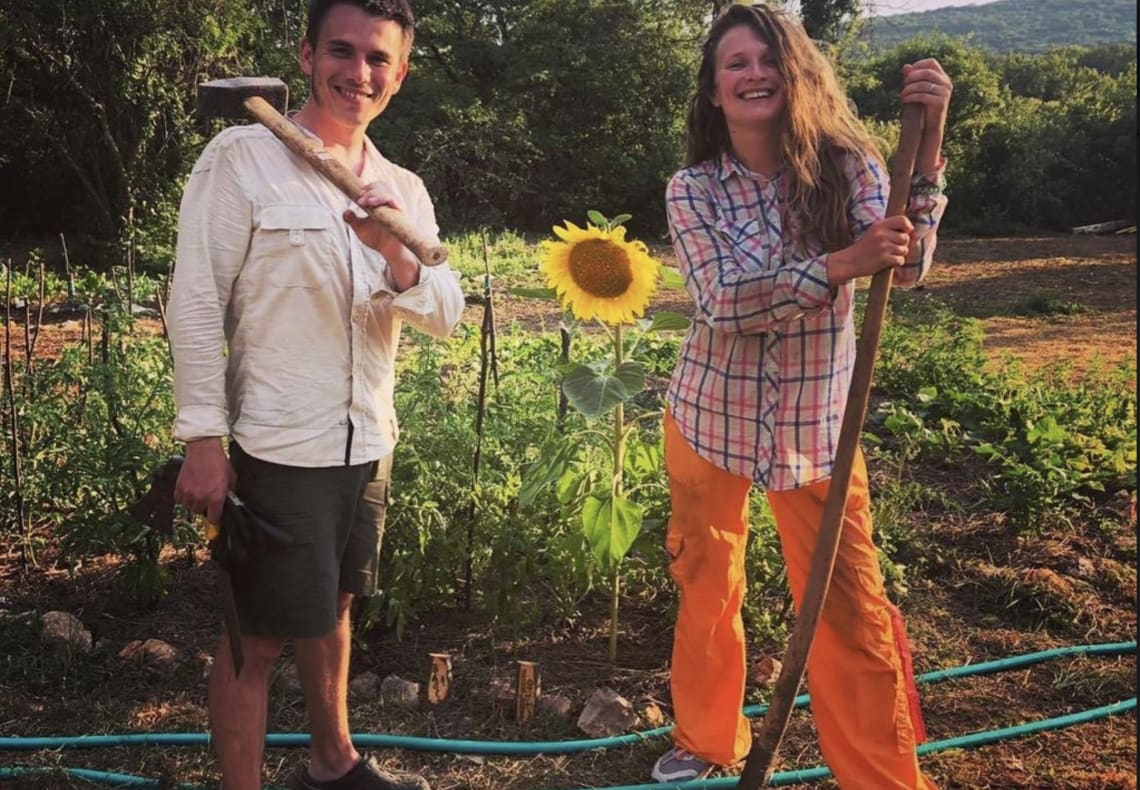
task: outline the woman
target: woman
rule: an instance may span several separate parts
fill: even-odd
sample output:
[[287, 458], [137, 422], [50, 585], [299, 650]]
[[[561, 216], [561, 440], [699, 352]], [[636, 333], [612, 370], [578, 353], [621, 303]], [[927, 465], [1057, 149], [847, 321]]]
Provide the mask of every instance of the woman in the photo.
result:
[[[856, 280], [893, 266], [898, 285], [915, 285], [930, 267], [938, 221], [943, 211], [941, 145], [952, 82], [933, 58], [903, 66], [902, 101], [924, 104], [925, 125], [905, 216], [884, 217], [890, 179], [874, 144], [842, 92], [831, 67], [796, 20], [764, 5], [731, 5], [714, 20], [707, 36], [689, 116], [687, 165], [668, 183], [667, 208], [674, 249], [698, 315], [683, 344], [667, 396], [665, 451], [673, 506], [667, 537], [671, 573], [681, 592], [670, 676], [675, 713], [674, 745], [652, 768], [656, 781], [693, 780], [744, 758], [752, 744], [749, 723], [742, 715], [746, 665], [742, 610], [748, 493], [754, 483], [764, 489], [771, 504], [797, 610], [802, 597], [825, 500], [854, 360], [853, 296]], [[918, 767], [915, 748], [921, 726], [901, 658], [906, 645], [900, 616], [886, 598], [872, 537], [865, 465], [856, 455], [834, 576], [808, 664], [808, 684], [824, 757], [842, 787], [852, 790], [934, 788]]]

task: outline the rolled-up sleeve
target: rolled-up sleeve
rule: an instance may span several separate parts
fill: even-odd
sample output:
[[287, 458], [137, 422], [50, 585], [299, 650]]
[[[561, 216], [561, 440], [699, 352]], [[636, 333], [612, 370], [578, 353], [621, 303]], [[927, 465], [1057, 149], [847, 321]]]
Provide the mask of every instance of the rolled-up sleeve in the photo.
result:
[[[397, 317], [434, 338], [448, 337], [462, 317], [464, 299], [458, 275], [446, 262], [433, 267], [421, 266], [418, 284], [401, 292], [396, 292], [394, 283], [382, 256], [367, 250], [365, 254], [376, 255], [382, 267], [387, 288], [378, 298], [391, 298], [391, 308]], [[407, 203], [406, 212], [425, 239], [438, 244], [439, 230], [433, 204], [425, 187], [419, 177], [413, 177], [403, 197]]]
[[193, 168], [181, 202], [176, 257], [167, 320], [174, 362], [174, 393], [177, 412], [173, 432], [176, 439], [185, 443], [200, 438], [228, 435], [229, 429], [226, 402], [226, 369], [224, 319], [233, 284], [245, 260], [251, 233], [252, 204], [244, 195], [230, 159], [227, 141], [222, 136], [212, 141]]
[[827, 282], [826, 265], [822, 255], [792, 261], [784, 254], [779, 218], [763, 215], [742, 225], [734, 225], [718, 219], [715, 200], [709, 192], [708, 180], [688, 170], [677, 173], [668, 183], [666, 203], [671, 238], [687, 288], [702, 319], [713, 329], [741, 334], [760, 334], [818, 312], [832, 303], [834, 293]]
[[[944, 161], [934, 173], [913, 175], [910, 185], [910, 192], [905, 212], [915, 229], [912, 241], [905, 264], [894, 272], [893, 283], [901, 287], [911, 287], [920, 283], [931, 267], [936, 241], [936, 228], [948, 202], [942, 193]], [[877, 162], [859, 157], [848, 157], [848, 176], [853, 186], [852, 198], [849, 207], [849, 220], [854, 241], [858, 239], [876, 222], [884, 218], [889, 194], [889, 178]]]
[[464, 298], [457, 274], [445, 263], [438, 266], [421, 269], [419, 284], [395, 296], [391, 302], [394, 313], [409, 324], [433, 337], [442, 338], [448, 337], [461, 318], [464, 305]]

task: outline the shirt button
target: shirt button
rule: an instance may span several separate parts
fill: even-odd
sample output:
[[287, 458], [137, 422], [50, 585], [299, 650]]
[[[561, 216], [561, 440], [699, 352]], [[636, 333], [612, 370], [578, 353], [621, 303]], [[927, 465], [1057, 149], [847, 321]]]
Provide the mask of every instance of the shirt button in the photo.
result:
[[368, 306], [358, 305], [353, 308], [352, 315], [353, 322], [363, 326], [367, 323], [369, 312]]

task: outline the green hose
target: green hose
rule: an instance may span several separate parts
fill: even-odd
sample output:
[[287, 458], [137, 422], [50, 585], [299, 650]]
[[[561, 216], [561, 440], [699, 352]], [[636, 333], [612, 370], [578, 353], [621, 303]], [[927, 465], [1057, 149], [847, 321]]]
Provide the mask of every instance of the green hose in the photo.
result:
[[[990, 731], [983, 731], [967, 735], [923, 744], [916, 750], [920, 756], [948, 750], [971, 748], [1053, 729], [1058, 729], [1096, 720], [1135, 709], [1138, 701], [1135, 697], [1128, 700], [1086, 711]], [[673, 783], [654, 783], [608, 787], [604, 790], [700, 790], [737, 787], [740, 777], [730, 776]], [[785, 786], [818, 781], [832, 776], [830, 770], [823, 765], [812, 768], [774, 773], [766, 786]]]
[[[377, 747], [468, 754], [518, 755], [563, 754], [634, 744], [667, 734], [673, 727], [665, 726], [641, 732], [611, 737], [551, 742], [502, 742], [430, 738], [384, 734], [353, 734], [352, 741], [358, 747]], [[0, 738], [0, 750], [41, 750], [75, 748], [100, 748], [143, 745], [181, 746], [209, 744], [209, 735], [204, 733], [142, 733], [121, 735], [26, 738]], [[950, 749], [970, 748], [1046, 730], [1067, 727], [1136, 709], [1136, 698], [1087, 711], [991, 731], [985, 731], [918, 746], [919, 755]], [[915, 679], [920, 683], [936, 683], [955, 678], [1007, 671], [1058, 658], [1076, 655], [1113, 655], [1137, 651], [1134, 642], [1070, 646], [927, 673]], [[93, 782], [118, 786], [156, 787], [158, 782], [140, 777], [80, 769], [0, 767], [0, 781], [60, 771]], [[698, 790], [705, 788], [735, 787], [738, 777], [724, 777], [685, 783], [635, 785], [609, 789], [628, 790], [679, 788]], [[769, 784], [773, 786], [811, 782], [831, 776], [825, 766], [775, 774]], [[308, 746], [308, 734], [268, 734], [265, 741], [268, 747]], [[764, 704], [744, 707], [745, 716], [761, 716], [767, 710]], [[806, 707], [810, 698], [805, 694], [796, 698], [795, 707]]]

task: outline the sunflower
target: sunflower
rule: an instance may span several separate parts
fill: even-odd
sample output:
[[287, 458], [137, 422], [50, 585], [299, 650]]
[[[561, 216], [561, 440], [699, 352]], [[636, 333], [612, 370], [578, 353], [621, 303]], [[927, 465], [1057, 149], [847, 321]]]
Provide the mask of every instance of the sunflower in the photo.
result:
[[638, 241], [625, 241], [625, 227], [619, 225], [608, 230], [589, 224], [583, 229], [566, 220], [565, 227], [555, 226], [552, 231], [563, 241], [544, 241], [540, 249], [540, 270], [546, 275], [548, 286], [554, 288], [564, 307], [570, 308], [575, 316], [582, 320], [598, 319], [609, 324], [626, 324], [643, 315], [657, 287], [659, 264], [649, 254], [645, 245]]

